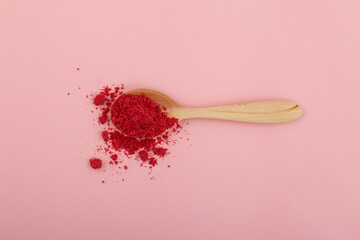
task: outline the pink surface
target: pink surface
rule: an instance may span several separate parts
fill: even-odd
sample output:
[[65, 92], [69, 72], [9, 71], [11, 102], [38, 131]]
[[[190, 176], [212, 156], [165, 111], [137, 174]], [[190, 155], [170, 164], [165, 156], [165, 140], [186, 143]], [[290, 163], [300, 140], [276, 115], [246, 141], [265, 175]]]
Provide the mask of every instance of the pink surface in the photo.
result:
[[[0, 50], [1, 158], [0, 239], [8, 240], [17, 239], [106, 239], [277, 239], [360, 239], [360, 149], [359, 145], [360, 29], [360, 3], [355, 0], [330, 0], [298, 1], [292, 0], [174, 1], [97, 1], [93, 0], [81, 1], [20, 1], [2, 0], [0, 4]], [[262, 125], [210, 120], [191, 120], [188, 129], [192, 145], [180, 144], [172, 150], [171, 168], [159, 167], [157, 180], [150, 181], [146, 171], [130, 163], [125, 182], [116, 182], [117, 176], [90, 169], [87, 162], [99, 140], [98, 129], [93, 125], [90, 104], [85, 95], [108, 83], [124, 83], [128, 89], [143, 87], [160, 90], [187, 106], [208, 106], [260, 100], [286, 99], [299, 103], [304, 109], [304, 116], [296, 122], [276, 125]], [[106, 177], [106, 184], [100, 183]]]

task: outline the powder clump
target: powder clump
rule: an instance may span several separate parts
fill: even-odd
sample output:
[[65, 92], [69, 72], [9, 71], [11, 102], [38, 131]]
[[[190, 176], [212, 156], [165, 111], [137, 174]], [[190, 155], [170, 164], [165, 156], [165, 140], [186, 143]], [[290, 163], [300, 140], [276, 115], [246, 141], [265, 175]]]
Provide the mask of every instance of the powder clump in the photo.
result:
[[157, 148], [153, 148], [153, 150], [152, 150], [155, 155], [162, 157], [164, 157], [167, 151], [167, 149], [159, 147]]
[[106, 102], [106, 97], [104, 93], [101, 93], [95, 96], [93, 101], [94, 105], [98, 106], [104, 104], [105, 100]]
[[107, 142], [108, 142], [109, 138], [109, 133], [107, 131], [103, 131], [101, 134], [104, 141]]
[[138, 154], [141, 160], [144, 162], [148, 160], [148, 153], [144, 150], [143, 150], [138, 153]]
[[90, 158], [90, 164], [93, 169], [98, 169], [102, 167], [102, 161], [100, 159], [96, 158], [92, 158], [91, 160]]

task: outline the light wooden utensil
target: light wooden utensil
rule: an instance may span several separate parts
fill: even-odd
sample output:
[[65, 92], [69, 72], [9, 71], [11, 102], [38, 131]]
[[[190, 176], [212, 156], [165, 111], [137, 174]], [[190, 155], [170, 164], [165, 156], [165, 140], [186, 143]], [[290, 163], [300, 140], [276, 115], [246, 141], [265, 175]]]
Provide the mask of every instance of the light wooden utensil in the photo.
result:
[[277, 123], [288, 122], [299, 118], [302, 113], [302, 108], [295, 103], [287, 101], [269, 101], [246, 103], [204, 108], [190, 108], [181, 106], [168, 96], [160, 92], [149, 89], [136, 89], [126, 92], [126, 94], [139, 95], [142, 93], [158, 104], [165, 106], [168, 114], [180, 120], [192, 118], [207, 118], [237, 121], [259, 123]]

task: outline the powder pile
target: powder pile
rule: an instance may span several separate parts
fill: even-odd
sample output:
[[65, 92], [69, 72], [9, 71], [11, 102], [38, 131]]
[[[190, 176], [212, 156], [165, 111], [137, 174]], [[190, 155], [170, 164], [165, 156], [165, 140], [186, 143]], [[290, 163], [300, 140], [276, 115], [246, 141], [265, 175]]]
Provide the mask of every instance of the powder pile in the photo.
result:
[[175, 125], [179, 121], [175, 118], [169, 117], [166, 112], [164, 112], [160, 106], [154, 102], [148, 97], [143, 94], [137, 95], [122, 94], [111, 106], [111, 114], [112, 112], [111, 120], [114, 125], [118, 129], [124, 134], [131, 137], [142, 138], [153, 138], [162, 134], [166, 130]]
[[[93, 98], [93, 103], [100, 112], [98, 123], [105, 127], [101, 134], [102, 140], [105, 146], [99, 149], [110, 155], [110, 164], [114, 166], [120, 166], [124, 159], [118, 159], [118, 154], [122, 154], [129, 159], [132, 157], [139, 161], [140, 166], [148, 166], [150, 169], [158, 164], [160, 159], [168, 154], [168, 146], [171, 141], [169, 135], [180, 132], [181, 127], [178, 123], [178, 119], [170, 117], [165, 111], [165, 107], [157, 104], [148, 97], [144, 95], [131, 95], [123, 93], [124, 85], [115, 88], [105, 87]], [[91, 164], [94, 158], [90, 160], [90, 164], [95, 170], [100, 166]], [[122, 167], [126, 170], [127, 166]]]

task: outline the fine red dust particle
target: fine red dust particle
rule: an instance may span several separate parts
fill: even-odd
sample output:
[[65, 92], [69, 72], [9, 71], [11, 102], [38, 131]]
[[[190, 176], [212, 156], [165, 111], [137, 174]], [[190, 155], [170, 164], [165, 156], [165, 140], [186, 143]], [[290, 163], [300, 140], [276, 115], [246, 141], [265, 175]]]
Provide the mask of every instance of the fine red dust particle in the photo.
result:
[[70, 95], [70, 93], [67, 93], [67, 95]]
[[105, 183], [104, 179], [103, 181], [102, 179], [102, 183]]
[[111, 159], [115, 161], [116, 160], [118, 159], [118, 155], [117, 154], [113, 154], [112, 156], [111, 154]]
[[102, 161], [100, 159], [96, 158], [92, 158], [91, 160], [90, 158], [90, 164], [93, 169], [97, 169], [101, 168], [102, 165]]
[[94, 105], [98, 106], [104, 104], [105, 100], [106, 102], [106, 97], [104, 93], [101, 93], [95, 96], [93, 101]]
[[168, 165], [168, 168], [170, 168], [170, 165]]
[[129, 168], [125, 165], [124, 168], [126, 170]]
[[82, 87], [78, 87], [79, 91], [81, 88]]
[[81, 69], [79, 68], [75, 69], [78, 71]]

